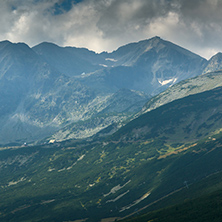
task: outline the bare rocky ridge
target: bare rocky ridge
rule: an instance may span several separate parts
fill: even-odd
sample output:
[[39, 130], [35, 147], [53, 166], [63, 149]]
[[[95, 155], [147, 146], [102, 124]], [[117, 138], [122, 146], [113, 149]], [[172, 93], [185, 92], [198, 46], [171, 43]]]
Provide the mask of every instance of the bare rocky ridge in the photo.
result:
[[141, 112], [142, 113], [144, 113], [150, 111], [170, 102], [187, 96], [213, 89], [222, 86], [222, 71], [214, 71], [216, 72], [211, 72], [192, 78], [182, 81], [179, 83], [169, 88], [163, 92], [154, 97], [149, 100], [143, 108]]

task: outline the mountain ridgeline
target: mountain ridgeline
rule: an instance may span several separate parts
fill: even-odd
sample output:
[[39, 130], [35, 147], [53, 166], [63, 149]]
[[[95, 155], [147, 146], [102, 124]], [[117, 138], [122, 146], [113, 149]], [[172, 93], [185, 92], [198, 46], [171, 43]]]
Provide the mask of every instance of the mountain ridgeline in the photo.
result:
[[25, 142], [31, 142], [45, 138], [60, 141], [73, 138], [86, 138], [113, 124], [121, 125], [125, 121], [141, 110], [144, 104], [153, 96], [182, 80], [202, 74], [206, 70], [214, 70], [220, 67], [219, 54], [209, 62], [197, 55], [172, 43], [165, 41], [158, 37], [123, 46], [111, 53], [104, 52], [99, 54], [84, 48], [66, 47], [61, 47], [51, 43], [42, 43], [32, 48], [23, 43], [14, 44], [6, 40], [0, 43], [0, 54], [1, 58], [0, 65], [0, 121], [1, 125], [0, 134], [0, 144], [14, 143], [21, 144]]

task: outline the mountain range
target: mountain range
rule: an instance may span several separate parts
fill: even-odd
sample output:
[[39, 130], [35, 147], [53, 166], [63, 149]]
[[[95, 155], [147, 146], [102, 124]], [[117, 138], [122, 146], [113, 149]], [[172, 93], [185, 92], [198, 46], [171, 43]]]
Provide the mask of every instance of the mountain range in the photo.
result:
[[[165, 217], [173, 221], [184, 221], [186, 217], [191, 221], [198, 221], [195, 217], [199, 211], [199, 221], [221, 221], [220, 202], [215, 196], [222, 193], [221, 175], [222, 118], [222, 87], [221, 54], [214, 55], [209, 61], [189, 51], [158, 37], [126, 45], [110, 53], [104, 52], [99, 54], [85, 49], [70, 47], [60, 47], [51, 43], [42, 43], [32, 48], [23, 43], [16, 44], [6, 41], [0, 43], [0, 127], [0, 172], [1, 176], [0, 185], [0, 220], [4, 222], [43, 221], [100, 221], [106, 219], [106, 221], [124, 220], [129, 221], [163, 221]], [[184, 213], [188, 209], [191, 214]]]
[[31, 48], [23, 43], [14, 44], [8, 41], [0, 42], [0, 84], [1, 88], [0, 101], [0, 121], [1, 125], [0, 136], [0, 144], [21, 144], [25, 142], [29, 143], [46, 138], [46, 141], [54, 140], [61, 141], [65, 139], [80, 138], [86, 138], [113, 124], [117, 124], [117, 128], [142, 109], [143, 105], [153, 96], [182, 80], [197, 76], [205, 72], [217, 70], [220, 66], [220, 54], [216, 55], [209, 61], [185, 49], [158, 37], [126, 45], [110, 53], [106, 52], [98, 54], [83, 48], [67, 47], [61, 47], [54, 44], [45, 42]]

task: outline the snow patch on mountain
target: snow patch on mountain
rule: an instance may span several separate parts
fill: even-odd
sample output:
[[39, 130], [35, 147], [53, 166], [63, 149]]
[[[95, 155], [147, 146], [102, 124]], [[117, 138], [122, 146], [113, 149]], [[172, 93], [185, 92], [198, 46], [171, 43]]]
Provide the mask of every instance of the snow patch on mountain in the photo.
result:
[[108, 61], [117, 62], [118, 60], [111, 58], [107, 58], [104, 60]]
[[172, 82], [173, 85], [177, 80], [177, 78], [173, 78], [171, 79], [170, 79], [162, 81], [159, 79], [158, 80], [159, 83], [163, 86], [168, 84]]

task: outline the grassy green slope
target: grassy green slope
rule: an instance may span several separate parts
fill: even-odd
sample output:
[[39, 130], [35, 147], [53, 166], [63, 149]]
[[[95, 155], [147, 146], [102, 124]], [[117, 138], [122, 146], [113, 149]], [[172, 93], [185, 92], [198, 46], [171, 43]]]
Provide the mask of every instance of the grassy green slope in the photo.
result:
[[[150, 213], [146, 213], [143, 211], [148, 211], [148, 208], [141, 212], [137, 212], [129, 217], [120, 221], [125, 221], [129, 222], [133, 221], [135, 222], [139, 221], [142, 222], [153, 221], [157, 222], [166, 221], [174, 222], [191, 221], [196, 222], [200, 221], [203, 222], [207, 221], [217, 222], [221, 221], [222, 215], [222, 186], [221, 182], [222, 172], [213, 175], [204, 179], [200, 182], [196, 184], [188, 186], [187, 188], [169, 197], [162, 201], [163, 202], [168, 205], [171, 203], [178, 203], [158, 210], [152, 210], [161, 206], [157, 204], [149, 208]], [[183, 197], [182, 201], [179, 199]], [[198, 193], [199, 197], [196, 197]], [[214, 183], [213, 185], [212, 180]]]
[[[190, 186], [197, 183], [210, 175], [222, 170], [221, 158], [222, 154], [222, 137], [220, 133], [221, 87], [211, 91], [191, 96], [171, 103], [145, 114], [125, 126], [115, 134], [104, 141], [69, 141], [36, 147], [10, 148], [0, 150], [0, 195], [2, 200], [0, 204], [0, 220], [9, 222], [30, 221], [73, 221], [79, 219], [89, 218], [89, 221], [98, 221], [102, 218], [111, 217], [123, 217], [156, 201], [183, 191], [187, 189], [185, 182]], [[165, 203], [160, 200], [161, 205], [157, 208], [171, 204], [176, 202]], [[186, 126], [196, 119], [196, 126]], [[186, 196], [181, 194], [178, 202], [182, 201]], [[180, 132], [186, 132], [186, 138]], [[217, 130], [218, 134], [213, 136]]]
[[[160, 141], [134, 143], [133, 145], [120, 143], [118, 145], [111, 142], [107, 145], [103, 144], [90, 144], [82, 146], [84, 144], [74, 144], [63, 149], [61, 147], [22, 148], [14, 151], [10, 150], [1, 151], [1, 163], [5, 160], [5, 166], [1, 168], [1, 187], [0, 191], [2, 200], [0, 204], [0, 217], [1, 221], [66, 221], [84, 218], [90, 218], [90, 221], [97, 221], [101, 218], [118, 216], [123, 217], [161, 198], [178, 191], [182, 191], [186, 190], [185, 180], [191, 186], [209, 175], [222, 170], [221, 155], [221, 149], [222, 143], [221, 134], [217, 137], [211, 138], [189, 146], [175, 153], [170, 153], [166, 156], [159, 153], [164, 146]], [[181, 194], [179, 201], [183, 200], [187, 196]], [[165, 206], [172, 203], [159, 201]]]
[[221, 114], [222, 108], [221, 104], [222, 96], [222, 87], [217, 88], [212, 90], [197, 94], [193, 95], [180, 99], [174, 101], [142, 115], [135, 119], [125, 126], [121, 128], [118, 132], [113, 135], [112, 139], [117, 141], [119, 140], [132, 141], [142, 139], [160, 138], [162, 137], [171, 143], [175, 142], [179, 142], [194, 141], [208, 135], [216, 130], [220, 129], [221, 123]]

